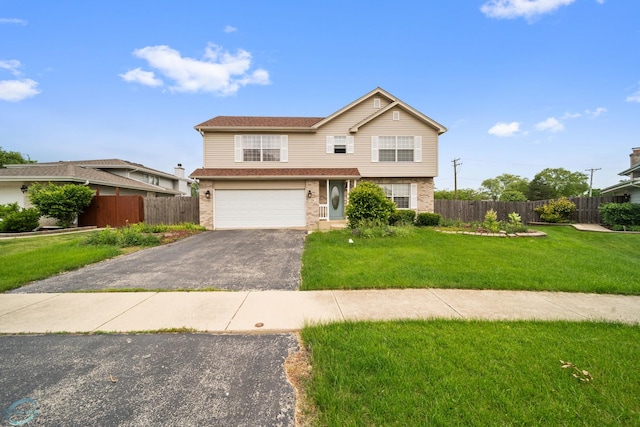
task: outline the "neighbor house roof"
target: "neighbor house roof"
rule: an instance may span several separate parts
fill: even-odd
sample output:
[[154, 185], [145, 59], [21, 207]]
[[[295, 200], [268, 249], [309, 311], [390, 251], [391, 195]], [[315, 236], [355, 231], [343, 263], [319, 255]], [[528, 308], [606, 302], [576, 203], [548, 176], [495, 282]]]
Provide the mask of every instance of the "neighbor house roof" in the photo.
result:
[[[78, 160], [70, 161], [48, 162], [44, 162], [29, 164], [32, 166], [47, 166], [63, 164], [70, 164], [89, 167], [91, 168], [106, 169], [119, 169], [138, 170], [146, 173], [150, 173], [167, 178], [176, 180], [180, 178], [172, 174], [154, 169], [141, 164], [118, 159], [97, 159], [93, 160]], [[21, 166], [19, 165], [5, 165], [9, 167]]]
[[605, 188], [601, 190], [601, 193], [604, 194], [616, 191], [623, 190], [628, 190], [635, 189], [637, 192], [640, 187], [640, 178], [636, 178], [638, 179], [624, 181]]
[[263, 178], [317, 178], [330, 177], [333, 179], [342, 178], [360, 178], [360, 173], [357, 168], [281, 168], [259, 169], [235, 169], [229, 168], [225, 169], [209, 168], [199, 168], [189, 175], [193, 178], [220, 178], [218, 179], [254, 178], [258, 179]]
[[49, 163], [14, 165], [5, 165], [8, 167], [0, 169], [0, 181], [47, 182], [72, 182], [112, 187], [116, 187], [168, 194], [179, 194], [181, 192], [149, 184], [90, 167], [77, 165], [72, 162], [61, 162], [57, 163]]
[[253, 131], [267, 130], [272, 131], [278, 130], [304, 132], [315, 132], [319, 128], [372, 96], [380, 96], [385, 98], [391, 103], [348, 129], [352, 132], [357, 132], [360, 127], [393, 108], [397, 107], [407, 112], [434, 129], [440, 134], [446, 132], [447, 128], [385, 91], [378, 87], [327, 117], [284, 117], [242, 116], [218, 116], [195, 126], [195, 129], [201, 132], [206, 131], [215, 131], [219, 132], [248, 130]]

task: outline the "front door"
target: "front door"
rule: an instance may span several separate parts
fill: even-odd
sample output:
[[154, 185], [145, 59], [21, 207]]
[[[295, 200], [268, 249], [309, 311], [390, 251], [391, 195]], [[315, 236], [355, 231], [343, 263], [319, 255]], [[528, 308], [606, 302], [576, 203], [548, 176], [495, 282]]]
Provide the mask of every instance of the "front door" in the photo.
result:
[[329, 220], [340, 220], [344, 219], [344, 181], [329, 181]]

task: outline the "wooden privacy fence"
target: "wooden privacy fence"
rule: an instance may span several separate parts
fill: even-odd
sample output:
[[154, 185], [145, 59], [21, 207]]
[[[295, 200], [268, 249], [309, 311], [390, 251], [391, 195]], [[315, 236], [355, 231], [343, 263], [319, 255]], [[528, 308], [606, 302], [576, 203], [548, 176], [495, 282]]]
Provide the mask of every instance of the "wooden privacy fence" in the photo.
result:
[[93, 198], [91, 203], [78, 218], [78, 226], [117, 227], [122, 227], [132, 223], [144, 222], [151, 225], [162, 224], [172, 225], [184, 222], [199, 223], [199, 201], [197, 197], [150, 197], [144, 198], [138, 195], [128, 196], [102, 196], [98, 195]]
[[[497, 212], [499, 221], [507, 221], [509, 213], [516, 212], [522, 217], [523, 224], [540, 221], [539, 215], [533, 210], [537, 207], [549, 203], [549, 200], [522, 202], [516, 202], [449, 200], [435, 199], [434, 204], [434, 212], [447, 219], [458, 220], [465, 222], [483, 222], [487, 211], [492, 209]], [[621, 196], [602, 196], [600, 197], [576, 197], [567, 199], [576, 204], [576, 210], [571, 217], [571, 221], [577, 223], [584, 223], [597, 224], [601, 223], [601, 219], [598, 206], [605, 203], [621, 203], [627, 200]]]
[[157, 197], [155, 198], [145, 198], [144, 203], [144, 213], [145, 223], [150, 225], [163, 224], [171, 225], [183, 222], [187, 222], [199, 224], [199, 201], [197, 197]]

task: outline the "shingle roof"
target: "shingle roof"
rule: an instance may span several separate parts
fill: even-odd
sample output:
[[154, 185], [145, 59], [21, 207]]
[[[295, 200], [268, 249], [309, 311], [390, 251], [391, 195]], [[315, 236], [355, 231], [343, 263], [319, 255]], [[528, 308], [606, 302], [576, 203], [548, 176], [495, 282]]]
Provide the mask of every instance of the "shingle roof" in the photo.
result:
[[0, 181], [13, 181], [18, 180], [48, 182], [46, 181], [59, 182], [88, 182], [92, 184], [116, 187], [121, 187], [168, 194], [179, 194], [178, 191], [167, 189], [110, 173], [89, 167], [85, 167], [65, 162], [61, 163], [37, 164], [37, 168], [33, 165], [20, 165], [24, 167], [13, 166], [9, 168], [4, 168], [0, 169]]
[[199, 168], [189, 175], [194, 178], [236, 178], [259, 177], [275, 177], [273, 178], [285, 177], [289, 178], [294, 177], [355, 177], [360, 177], [360, 171], [356, 168], [273, 168], [267, 169], [263, 168], [259, 169], [227, 169]]
[[324, 118], [312, 117], [281, 117], [237, 116], [218, 116], [195, 126], [196, 129], [210, 127], [269, 127], [292, 128], [307, 128], [313, 126]]
[[[148, 167], [142, 164], [127, 161], [119, 159], [96, 159], [92, 160], [78, 160], [70, 161], [48, 162], [39, 162], [30, 165], [36, 167], [44, 165], [47, 166], [51, 165], [68, 164], [91, 167], [96, 168], [109, 169], [111, 168], [116, 169], [120, 168], [125, 169], [137, 169], [152, 173], [172, 179], [178, 179], [175, 175]], [[10, 167], [12, 165], [6, 165]]]

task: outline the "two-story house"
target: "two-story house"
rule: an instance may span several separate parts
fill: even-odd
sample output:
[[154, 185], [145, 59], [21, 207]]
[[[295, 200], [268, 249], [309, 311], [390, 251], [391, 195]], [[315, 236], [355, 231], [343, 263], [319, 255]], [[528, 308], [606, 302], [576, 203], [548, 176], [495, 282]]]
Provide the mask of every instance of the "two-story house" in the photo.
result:
[[640, 147], [632, 148], [632, 152], [630, 155], [630, 167], [618, 174], [621, 176], [627, 177], [628, 179], [606, 188], [601, 191], [602, 195], [626, 196], [631, 203], [640, 203]]
[[398, 209], [412, 209], [418, 212], [433, 212], [434, 179], [438, 171], [438, 136], [447, 131], [445, 127], [382, 89], [377, 88], [327, 117], [263, 117], [217, 116], [194, 127], [203, 136], [204, 156], [203, 168], [195, 170], [189, 177], [200, 180], [200, 224], [210, 229], [261, 228], [301, 228], [315, 230], [328, 223], [345, 219], [344, 211], [349, 192], [362, 180], [371, 181], [383, 187], [388, 197], [396, 203]]

